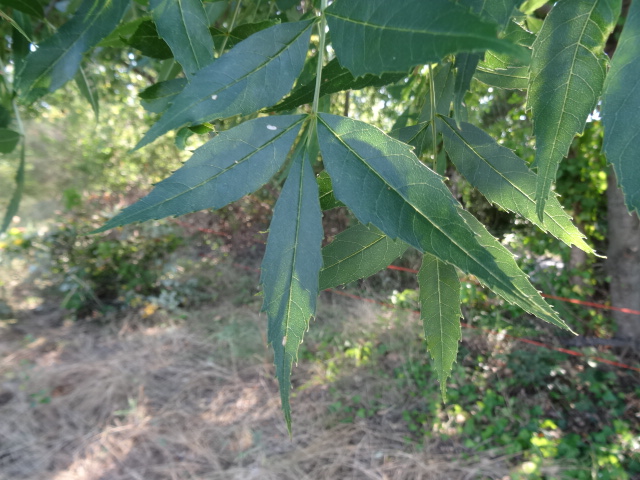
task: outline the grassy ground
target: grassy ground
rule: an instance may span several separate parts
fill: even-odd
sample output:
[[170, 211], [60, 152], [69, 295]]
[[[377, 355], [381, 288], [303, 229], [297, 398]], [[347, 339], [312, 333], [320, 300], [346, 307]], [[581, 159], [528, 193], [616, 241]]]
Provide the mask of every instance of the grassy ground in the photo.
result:
[[[260, 310], [256, 273], [238, 268], [235, 258], [221, 257], [189, 265], [188, 277], [195, 280], [198, 301], [185, 308], [163, 309], [142, 305], [92, 320], [74, 320], [27, 275], [24, 263], [4, 273], [6, 294], [13, 311], [0, 325], [0, 479], [101, 480], [138, 479], [480, 479], [633, 478], [638, 446], [638, 375], [587, 366], [583, 361], [517, 344], [496, 335], [485, 336], [466, 330], [449, 389], [449, 402], [444, 406], [420, 336], [420, 322], [416, 315], [323, 292], [318, 313], [303, 344], [293, 378], [293, 436], [289, 438], [282, 418], [270, 351], [266, 345], [266, 320]], [[373, 280], [371, 293], [384, 294], [378, 286], [390, 278]]]
[[[17, 322], [5, 326], [0, 348], [2, 353], [1, 373], [4, 377], [0, 411], [4, 420], [0, 426], [0, 477], [8, 479], [210, 479], [395, 478], [477, 478], [483, 474], [501, 479], [511, 468], [499, 452], [461, 459], [460, 453], [469, 451], [454, 441], [434, 441], [419, 447], [406, 439], [411, 433], [397, 408], [391, 407], [345, 423], [331, 391], [340, 390], [339, 397], [367, 396], [383, 392], [385, 405], [403, 405], [402, 392], [394, 388], [394, 379], [372, 378], [369, 369], [359, 369], [349, 357], [329, 359], [335, 373], [328, 375], [322, 362], [302, 361], [295, 372], [294, 435], [289, 439], [282, 419], [269, 351], [265, 346], [264, 318], [258, 314], [258, 302], [248, 298], [249, 304], [240, 306], [224, 302], [186, 315], [181, 321], [160, 313], [144, 320], [134, 312], [109, 325], [63, 321], [59, 309], [45, 305], [22, 313]], [[329, 339], [326, 330], [340, 330], [349, 339], [379, 329], [389, 315], [372, 307], [350, 305], [346, 300], [326, 298], [315, 325], [320, 327], [304, 357]], [[397, 346], [403, 343], [399, 329], [390, 334]], [[400, 355], [394, 353], [392, 363], [402, 363]]]

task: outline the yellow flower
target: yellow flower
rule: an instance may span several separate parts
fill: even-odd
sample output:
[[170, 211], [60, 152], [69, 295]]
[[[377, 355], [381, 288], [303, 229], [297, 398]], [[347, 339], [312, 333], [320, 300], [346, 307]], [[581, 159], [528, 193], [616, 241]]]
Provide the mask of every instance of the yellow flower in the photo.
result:
[[147, 303], [144, 308], [143, 307], [142, 314], [143, 318], [146, 318], [152, 315], [157, 311], [158, 307], [157, 305], [151, 303]]

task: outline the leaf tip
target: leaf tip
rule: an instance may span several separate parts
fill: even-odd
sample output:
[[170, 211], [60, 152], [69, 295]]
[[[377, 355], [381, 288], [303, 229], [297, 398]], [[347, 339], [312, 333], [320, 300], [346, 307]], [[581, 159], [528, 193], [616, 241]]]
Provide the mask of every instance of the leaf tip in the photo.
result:
[[110, 227], [108, 227], [108, 224], [106, 224], [98, 228], [88, 232], [87, 235], [93, 235], [97, 234], [102, 233], [110, 229]]
[[440, 382], [441, 391], [442, 403], [445, 404], [447, 403], [446, 384], [446, 379], [441, 379]]
[[292, 441], [293, 437], [292, 436], [292, 427], [291, 416], [290, 411], [285, 411], [284, 413], [287, 429], [289, 436], [290, 441]]
[[146, 141], [145, 142], [146, 136], [146, 134], [133, 148], [128, 151], [129, 154], [131, 154], [142, 148], [148, 144], [150, 142]]

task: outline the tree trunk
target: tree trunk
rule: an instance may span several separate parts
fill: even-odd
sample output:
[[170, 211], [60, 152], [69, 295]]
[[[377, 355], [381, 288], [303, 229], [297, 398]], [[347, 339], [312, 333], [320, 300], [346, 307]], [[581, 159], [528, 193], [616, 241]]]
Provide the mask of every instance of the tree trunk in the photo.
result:
[[[611, 169], [608, 178], [607, 196], [608, 200], [608, 233], [607, 270], [610, 277], [610, 295], [613, 306], [640, 310], [640, 221], [635, 213], [630, 215], [625, 205], [622, 192], [618, 187], [613, 169]], [[640, 316], [621, 312], [613, 311], [613, 316], [617, 325], [617, 337], [640, 341]]]
[[[581, 288], [585, 286], [585, 281], [583, 277], [579, 275], [579, 272], [584, 269], [588, 259], [587, 253], [573, 245], [571, 248], [568, 267], [568, 271], [571, 272], [570, 282], [572, 286], [577, 286]], [[574, 202], [573, 207], [574, 225], [582, 232], [584, 232], [584, 226], [576, 219], [580, 216], [581, 210], [581, 206], [579, 202]], [[572, 155], [572, 152], [570, 152], [569, 159]]]

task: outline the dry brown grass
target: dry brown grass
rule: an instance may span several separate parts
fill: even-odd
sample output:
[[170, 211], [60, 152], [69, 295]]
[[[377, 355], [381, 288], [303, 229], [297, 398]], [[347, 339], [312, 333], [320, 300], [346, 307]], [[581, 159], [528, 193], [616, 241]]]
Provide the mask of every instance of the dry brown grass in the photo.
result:
[[[339, 423], [328, 408], [331, 398], [326, 382], [311, 379], [323, 377], [319, 363], [302, 362], [296, 370], [294, 384], [307, 383], [294, 394], [294, 434], [290, 440], [283, 421], [269, 354], [263, 343], [265, 319], [258, 315], [256, 305], [237, 307], [222, 304], [209, 311], [193, 312], [187, 322], [175, 323], [165, 317], [145, 322], [133, 316], [106, 327], [87, 324], [61, 324], [57, 311], [26, 315], [0, 340], [0, 419], [0, 479], [48, 480], [317, 479], [444, 479], [509, 478], [509, 462], [498, 454], [485, 453], [470, 460], [463, 460], [464, 449], [453, 441], [432, 441], [419, 449], [405, 440], [408, 434], [400, 417], [402, 399], [392, 385], [354, 367], [340, 379], [340, 387], [359, 391], [368, 384], [385, 393], [387, 404], [396, 405], [372, 417], [347, 424]], [[350, 310], [342, 303], [328, 303], [312, 328], [355, 332], [373, 328], [382, 314], [371, 307]], [[391, 331], [397, 344], [404, 342]], [[337, 312], [342, 316], [338, 325]]]

